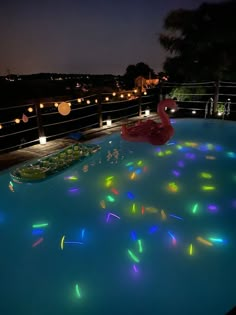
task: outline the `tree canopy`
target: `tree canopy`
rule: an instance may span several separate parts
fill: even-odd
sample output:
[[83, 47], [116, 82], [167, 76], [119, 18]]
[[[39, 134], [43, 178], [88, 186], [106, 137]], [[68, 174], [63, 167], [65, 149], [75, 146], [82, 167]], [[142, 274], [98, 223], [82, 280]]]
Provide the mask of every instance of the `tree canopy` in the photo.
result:
[[220, 80], [236, 79], [236, 38], [235, 34], [236, 24], [235, 14], [236, 10], [236, 2], [233, 0], [215, 4], [205, 3], [195, 10], [188, 10], [180, 9], [170, 12], [166, 17], [164, 23], [165, 32], [161, 33], [159, 37], [159, 41], [166, 51], [170, 53], [164, 63], [164, 71], [169, 75], [171, 80], [213, 80], [222, 79]]

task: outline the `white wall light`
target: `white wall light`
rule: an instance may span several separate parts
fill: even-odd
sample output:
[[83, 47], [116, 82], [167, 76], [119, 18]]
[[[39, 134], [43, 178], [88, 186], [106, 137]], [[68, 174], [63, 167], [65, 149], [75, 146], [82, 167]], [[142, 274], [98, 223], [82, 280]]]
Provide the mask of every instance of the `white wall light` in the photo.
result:
[[47, 141], [45, 136], [41, 136], [40, 138], [39, 136], [39, 141], [41, 145], [47, 144], [46, 143]]
[[109, 118], [111, 117], [109, 117], [106, 122], [107, 126], [111, 126], [112, 124], [112, 120]]
[[149, 116], [150, 114], [150, 109], [145, 109], [145, 116]]

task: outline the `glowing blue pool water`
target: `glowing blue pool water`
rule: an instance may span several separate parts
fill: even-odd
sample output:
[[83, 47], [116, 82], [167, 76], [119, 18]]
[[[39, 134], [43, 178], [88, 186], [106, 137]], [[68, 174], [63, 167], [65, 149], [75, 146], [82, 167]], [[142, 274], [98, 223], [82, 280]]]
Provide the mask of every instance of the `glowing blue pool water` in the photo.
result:
[[158, 147], [147, 144], [124, 142], [117, 133], [91, 141], [102, 146], [100, 151], [56, 176], [39, 183], [23, 184], [13, 182], [8, 171], [0, 174], [0, 304], [0, 314], [6, 315], [17, 314], [31, 315], [114, 314], [224, 314], [236, 304], [236, 167], [236, 127], [234, 122], [181, 119], [173, 122], [176, 134], [166, 145]]

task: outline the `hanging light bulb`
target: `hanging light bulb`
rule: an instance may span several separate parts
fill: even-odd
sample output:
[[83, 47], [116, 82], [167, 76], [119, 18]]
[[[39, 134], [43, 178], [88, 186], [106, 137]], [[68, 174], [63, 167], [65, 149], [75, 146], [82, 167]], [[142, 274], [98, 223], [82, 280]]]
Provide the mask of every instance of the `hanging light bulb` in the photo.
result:
[[40, 108], [44, 108], [44, 104], [40, 103]]
[[111, 94], [114, 96], [116, 96], [116, 93], [114, 92]]
[[59, 113], [64, 116], [68, 115], [70, 113], [71, 109], [69, 103], [65, 102], [63, 102], [59, 104], [58, 109]]
[[109, 97], [106, 97], [105, 100], [108, 101], [109, 101]]
[[119, 96], [122, 98], [124, 98], [124, 95], [122, 94]]
[[28, 110], [28, 112], [33, 112], [33, 108], [31, 107], [29, 107]]

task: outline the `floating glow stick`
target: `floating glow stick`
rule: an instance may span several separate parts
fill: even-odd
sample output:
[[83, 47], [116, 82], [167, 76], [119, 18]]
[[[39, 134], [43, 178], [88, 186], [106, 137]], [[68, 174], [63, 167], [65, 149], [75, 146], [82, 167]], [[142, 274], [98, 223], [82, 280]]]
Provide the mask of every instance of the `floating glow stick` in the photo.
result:
[[142, 215], [143, 215], [145, 210], [144, 205], [143, 207], [142, 205], [141, 210]]
[[127, 195], [129, 199], [134, 199], [134, 195], [130, 192], [128, 192]]
[[202, 178], [209, 179], [213, 178], [212, 177], [212, 175], [210, 173], [202, 172], [200, 174]]
[[169, 216], [175, 218], [179, 220], [183, 220], [183, 218], [175, 215], [174, 214], [170, 214]]
[[197, 212], [198, 207], [198, 203], [197, 203], [193, 206], [192, 213], [196, 214], [195, 213]]
[[161, 214], [162, 220], [166, 220], [167, 217], [164, 211], [165, 210], [161, 210]]
[[83, 240], [85, 232], [85, 229], [82, 229], [81, 234], [81, 239]]
[[175, 245], [176, 245], [176, 239], [173, 234], [169, 231], [168, 230], [168, 234], [171, 236], [172, 240], [172, 244]]
[[80, 190], [79, 188], [70, 188], [69, 191], [73, 193], [74, 192], [76, 192]]
[[78, 298], [81, 298], [80, 290], [78, 284], [76, 284], [75, 288], [76, 294]]
[[176, 170], [174, 170], [173, 169], [172, 174], [177, 177], [180, 176], [180, 172]]
[[202, 186], [202, 190], [208, 191], [215, 190], [215, 187], [213, 186]]
[[137, 169], [136, 169], [135, 173], [138, 174], [142, 173], [141, 172], [141, 169], [139, 168]]
[[110, 187], [112, 185], [112, 181], [110, 180], [106, 181], [106, 182], [105, 186], [108, 187]]
[[146, 207], [146, 211], [152, 213], [157, 213], [158, 211], [158, 209], [154, 207]]
[[136, 274], [138, 271], [138, 270], [136, 266], [137, 265], [133, 265], [133, 269]]
[[34, 243], [33, 243], [32, 247], [36, 247], [38, 245], [43, 242], [44, 238], [42, 237], [39, 239]]
[[211, 238], [213, 237], [209, 238], [209, 240], [215, 243], [224, 243], [225, 241], [221, 238]]
[[136, 256], [129, 250], [128, 249], [128, 253], [133, 260], [137, 263], [141, 262], [140, 261], [137, 256]]
[[137, 236], [135, 232], [133, 231], [132, 230], [131, 235], [132, 238], [135, 242], [137, 240]]
[[66, 180], [69, 180], [74, 181], [78, 180], [78, 177], [74, 176], [68, 176], [63, 178]]
[[137, 162], [137, 165], [142, 166], [143, 162], [144, 161], [140, 160]]
[[149, 230], [150, 235], [151, 234], [157, 231], [158, 229], [158, 227], [156, 226], [151, 227]]
[[130, 177], [131, 180], [135, 179], [136, 175], [136, 174], [137, 173], [133, 172]]
[[135, 213], [136, 211], [136, 207], [135, 203], [133, 203], [132, 208], [132, 213]]
[[139, 252], [140, 253], [142, 253], [143, 252], [142, 243], [140, 239], [138, 240]]
[[115, 218], [119, 219], [121, 218], [117, 215], [110, 212], [109, 212], [107, 216], [106, 221], [107, 223], [109, 220], [110, 216], [114, 216]]
[[64, 243], [65, 235], [64, 235], [61, 240], [60, 246], [62, 251], [64, 248]]
[[111, 196], [109, 195], [108, 194], [107, 199], [108, 201], [113, 202], [116, 200]]
[[193, 253], [193, 246], [194, 245], [190, 244], [189, 249], [189, 255], [191, 255], [192, 257]]
[[32, 234], [35, 235], [39, 235], [43, 234], [44, 231], [41, 229], [34, 229], [33, 231], [32, 229]]
[[39, 228], [48, 226], [48, 223], [43, 223], [41, 224], [35, 224], [31, 226], [34, 228]]
[[101, 206], [104, 210], [106, 207], [106, 205], [104, 200], [101, 200], [100, 203]]
[[115, 188], [112, 188], [111, 191], [116, 195], [120, 194], [119, 193]]
[[208, 246], [212, 246], [214, 245], [210, 242], [206, 240], [201, 237], [197, 237], [196, 239], [201, 243]]

